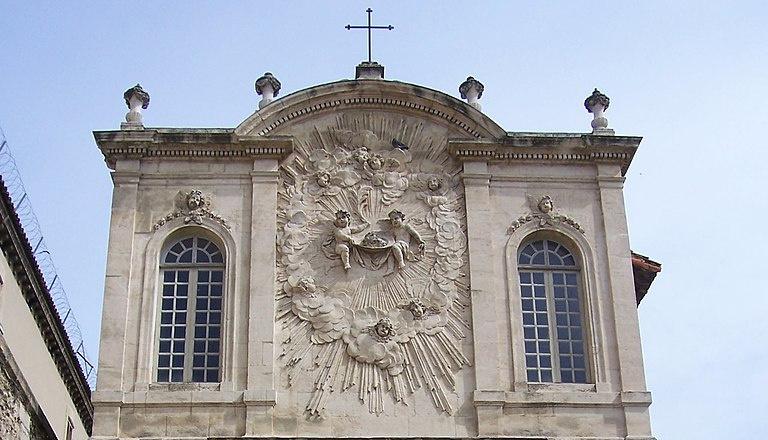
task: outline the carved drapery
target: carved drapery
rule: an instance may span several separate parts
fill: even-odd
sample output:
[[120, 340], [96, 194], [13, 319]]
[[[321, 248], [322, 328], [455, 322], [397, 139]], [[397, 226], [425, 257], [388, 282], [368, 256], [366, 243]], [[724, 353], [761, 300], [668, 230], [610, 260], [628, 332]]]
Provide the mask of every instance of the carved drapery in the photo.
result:
[[277, 317], [283, 328], [283, 349], [281, 355], [289, 384], [301, 370], [315, 371], [315, 387], [306, 408], [310, 415], [321, 415], [332, 392], [354, 389], [373, 414], [383, 412], [385, 394], [389, 394], [398, 402], [404, 402], [407, 395], [423, 387], [440, 410], [453, 412], [450, 395], [456, 384], [456, 372], [470, 363], [462, 352], [460, 342], [470, 328], [467, 315], [469, 295], [466, 277], [467, 246], [463, 188], [458, 176], [460, 168], [445, 151], [446, 141], [426, 135], [420, 122], [407, 126], [403, 120], [357, 116], [339, 116], [334, 127], [317, 127], [311, 135], [295, 140], [295, 155], [281, 166], [281, 187], [278, 194], [277, 279], [276, 287]]

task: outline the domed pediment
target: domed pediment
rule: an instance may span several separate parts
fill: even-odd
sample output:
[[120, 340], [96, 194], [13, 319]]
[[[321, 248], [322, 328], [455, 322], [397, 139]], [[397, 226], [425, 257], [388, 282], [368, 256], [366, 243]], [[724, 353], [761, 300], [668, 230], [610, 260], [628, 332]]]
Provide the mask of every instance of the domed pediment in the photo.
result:
[[285, 128], [295, 122], [313, 116], [347, 110], [378, 110], [404, 114], [433, 120], [438, 124], [453, 128], [465, 138], [497, 138], [505, 136], [505, 131], [492, 120], [471, 106], [445, 93], [417, 85], [395, 81], [373, 80], [345, 80], [312, 87], [298, 91], [273, 102], [250, 116], [235, 129], [236, 135], [264, 136], [268, 135], [285, 134]]

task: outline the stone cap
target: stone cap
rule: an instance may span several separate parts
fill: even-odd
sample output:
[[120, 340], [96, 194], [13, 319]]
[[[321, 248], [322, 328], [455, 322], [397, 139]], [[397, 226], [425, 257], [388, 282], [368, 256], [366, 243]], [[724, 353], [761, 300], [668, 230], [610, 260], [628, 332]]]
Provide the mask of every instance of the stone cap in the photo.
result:
[[356, 66], [356, 70], [355, 79], [384, 79], [384, 66], [374, 61], [364, 61]]

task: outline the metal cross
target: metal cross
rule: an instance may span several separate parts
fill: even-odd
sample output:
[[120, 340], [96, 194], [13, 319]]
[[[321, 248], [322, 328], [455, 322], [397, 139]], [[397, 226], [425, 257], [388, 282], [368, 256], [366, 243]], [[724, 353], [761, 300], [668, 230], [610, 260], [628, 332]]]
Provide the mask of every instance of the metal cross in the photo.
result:
[[392, 30], [395, 28], [391, 25], [385, 26], [371, 26], [371, 14], [373, 11], [370, 7], [366, 10], [368, 17], [368, 26], [353, 26], [348, 24], [344, 27], [348, 30], [355, 29], [368, 29], [368, 60], [369, 64], [372, 61], [371, 56], [371, 42], [372, 38], [371, 29], [381, 29]]

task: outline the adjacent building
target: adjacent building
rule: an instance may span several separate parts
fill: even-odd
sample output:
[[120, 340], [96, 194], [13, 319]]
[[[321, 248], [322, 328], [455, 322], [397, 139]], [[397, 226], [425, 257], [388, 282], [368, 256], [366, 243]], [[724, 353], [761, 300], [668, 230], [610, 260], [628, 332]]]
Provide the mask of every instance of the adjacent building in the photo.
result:
[[0, 260], [0, 438], [4, 440], [87, 440], [91, 432], [93, 411], [90, 400], [90, 389], [43, 277], [4, 183], [0, 180], [0, 247], [4, 256]]

